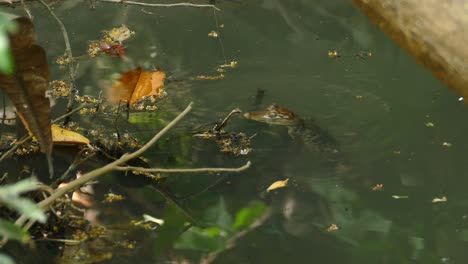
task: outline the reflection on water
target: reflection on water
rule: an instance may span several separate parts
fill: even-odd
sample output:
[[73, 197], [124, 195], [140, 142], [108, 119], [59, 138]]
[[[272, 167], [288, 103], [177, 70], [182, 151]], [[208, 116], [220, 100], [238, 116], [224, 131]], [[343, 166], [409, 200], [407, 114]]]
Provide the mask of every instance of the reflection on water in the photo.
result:
[[[466, 194], [467, 169], [463, 152], [468, 146], [464, 106], [457, 102], [457, 98], [376, 29], [347, 1], [296, 1], [266, 0], [262, 1], [215, 1], [222, 11], [215, 13], [219, 23], [224, 25], [221, 32], [226, 60], [238, 60], [238, 67], [227, 72], [223, 81], [195, 81], [192, 76], [214, 74], [217, 66], [225, 62], [219, 42], [206, 35], [216, 27], [212, 10], [184, 8], [153, 9], [96, 4], [96, 11], [68, 0], [55, 10], [69, 28], [76, 55], [84, 51], [84, 43], [100, 34], [100, 30], [126, 24], [137, 33], [129, 42], [127, 53], [132, 65], [111, 57], [80, 61], [77, 82], [83, 94], [98, 94], [97, 83], [138, 65], [160, 67], [168, 72], [169, 79], [175, 80], [168, 89], [170, 103], [166, 104], [174, 113], [192, 99], [195, 103], [195, 111], [177, 133], [185, 133], [196, 124], [206, 124], [217, 120], [236, 107], [246, 111], [254, 111], [275, 102], [293, 111], [307, 121], [312, 119], [335, 138], [340, 147], [340, 152], [353, 168], [349, 173], [339, 174], [322, 166], [324, 161], [304, 150], [288, 133], [288, 128], [252, 122], [241, 118], [234, 119], [227, 128], [253, 135], [253, 151], [247, 158], [255, 164], [248, 172], [230, 175], [217, 186], [191, 199], [187, 204], [199, 219], [228, 230], [226, 222], [252, 201], [260, 199], [274, 209], [269, 219], [237, 242], [235, 247], [219, 254], [215, 263], [309, 263], [464, 263], [468, 258], [465, 248], [467, 239]], [[166, 150], [184, 152], [185, 162], [191, 166], [227, 166], [245, 158], [221, 155], [214, 146], [201, 141], [184, 139], [193, 149], [187, 152], [166, 142]], [[34, 7], [40, 40], [49, 50], [50, 60], [62, 53], [61, 35], [54, 31], [44, 10]], [[168, 180], [175, 192], [181, 195], [202, 189], [213, 182], [212, 175], [180, 175]], [[194, 263], [205, 253], [195, 243], [176, 253]], [[290, 177], [292, 184], [287, 188], [262, 195], [269, 183]], [[264, 90], [263, 105], [254, 105], [252, 100], [258, 89]], [[363, 60], [352, 55], [362, 51], [371, 51], [374, 55]], [[448, 203], [431, 204], [432, 199], [444, 195], [448, 197]], [[57, 70], [52, 73], [54, 79], [66, 78], [66, 72]], [[329, 58], [327, 54], [333, 50], [348, 56]], [[374, 184], [383, 184], [383, 191], [371, 191]], [[139, 260], [154, 258], [148, 249]], [[332, 232], [325, 231], [333, 223], [340, 228]], [[408, 199], [394, 199], [391, 195], [408, 196]], [[149, 124], [136, 128], [143, 131]], [[175, 135], [170, 139], [180, 143]]]

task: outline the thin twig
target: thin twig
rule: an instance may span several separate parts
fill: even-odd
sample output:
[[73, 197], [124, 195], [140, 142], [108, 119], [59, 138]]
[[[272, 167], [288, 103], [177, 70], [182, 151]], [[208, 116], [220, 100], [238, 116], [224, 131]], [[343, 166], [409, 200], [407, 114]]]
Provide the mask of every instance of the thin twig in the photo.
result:
[[70, 43], [67, 31], [64, 25], [61, 20], [60, 20], [49, 6], [49, 5], [42, 0], [38, 0], [50, 13], [56, 20], [59, 25], [60, 29], [61, 29], [65, 44], [66, 49], [65, 50], [66, 56], [70, 59], [69, 68], [70, 81], [74, 83], [75, 77], [75, 75], [73, 63], [73, 57]]
[[251, 164], [250, 160], [246, 164], [240, 167], [236, 168], [203, 168], [181, 169], [174, 169], [152, 168], [145, 168], [141, 167], [125, 166], [126, 167], [121, 166], [117, 166], [114, 170], [123, 171], [129, 171], [148, 172], [157, 173], [155, 172], [166, 173], [184, 173], [207, 172], [240, 172], [249, 168]]
[[[192, 103], [190, 103], [183, 112], [182, 112], [165, 127], [158, 133], [149, 141], [139, 149], [134, 152], [130, 153], [123, 154], [120, 158], [104, 166], [82, 175], [81, 177], [71, 182], [63, 187], [56, 189], [52, 195], [38, 203], [39, 206], [45, 210], [50, 205], [57, 199], [63, 195], [69, 192], [78, 188], [88, 182], [94, 180], [100, 176], [106, 173], [116, 169], [120, 165], [125, 163], [128, 161], [141, 155], [160, 139], [163, 135], [181, 120], [192, 108]], [[27, 219], [23, 214], [17, 220], [15, 223], [17, 225], [22, 226]]]
[[30, 20], [31, 18], [32, 20], [32, 16], [31, 13], [25, 3], [24, 0], [21, 0], [21, 4], [23, 7], [23, 8], [27, 14]]
[[[73, 56], [71, 47], [67, 31], [63, 23], [62, 22], [48, 5], [42, 0], [38, 0], [50, 13], [56, 20], [61, 30], [64, 39], [65, 45], [65, 54], [69, 60], [68, 65], [69, 71], [69, 75], [71, 87], [71, 92], [69, 96], [67, 105], [66, 109], [66, 113], [72, 111], [75, 101], [75, 96], [77, 92], [74, 85], [75, 79], [75, 69], [73, 63]], [[68, 117], [64, 122], [65, 125], [70, 121]]]
[[224, 64], [227, 64], [226, 56], [225, 55], [225, 50], [224, 45], [222, 39], [222, 34], [221, 34], [219, 25], [218, 20], [216, 13], [216, 10], [213, 10], [213, 12], [215, 23], [219, 37], [217, 38], [219, 42], [221, 49], [222, 55], [224, 60]]
[[185, 2], [180, 3], [164, 4], [147, 3], [141, 2], [132, 1], [120, 0], [95, 0], [99, 2], [111, 3], [115, 3], [129, 5], [133, 5], [151, 7], [191, 7], [206, 8], [204, 7], [212, 8], [215, 10], [219, 11], [221, 10], [214, 5], [208, 4], [197, 4]]

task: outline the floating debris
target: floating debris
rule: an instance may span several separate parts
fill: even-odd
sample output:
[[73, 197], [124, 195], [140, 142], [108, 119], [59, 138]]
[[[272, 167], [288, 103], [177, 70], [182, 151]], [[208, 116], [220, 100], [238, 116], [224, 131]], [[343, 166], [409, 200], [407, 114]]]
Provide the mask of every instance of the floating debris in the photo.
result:
[[216, 38], [219, 36], [217, 32], [213, 30], [209, 32], [208, 35], [209, 37]]
[[219, 67], [224, 68], [233, 68], [237, 67], [238, 62], [236, 61], [231, 61], [230, 63], [224, 64], [219, 66]]
[[377, 184], [371, 188], [373, 192], [374, 191], [382, 191], [383, 189], [383, 184]]
[[447, 148], [452, 147], [452, 144], [448, 142], [444, 142], [443, 141], [442, 146], [447, 147]]
[[211, 76], [203, 75], [199, 75], [195, 77], [198, 80], [219, 80], [224, 79], [225, 76], [221, 73], [222, 74]]
[[432, 200], [432, 203], [447, 202], [447, 200], [448, 200], [446, 196], [443, 196], [439, 198], [437, 197]]
[[335, 224], [331, 224], [327, 229], [326, 231], [329, 232], [331, 232], [339, 230], [339, 227]]
[[402, 196], [396, 195], [392, 195], [392, 198], [397, 199], [407, 199], [410, 197], [408, 196]]
[[435, 126], [434, 123], [430, 122], [428, 122], [424, 125], [426, 125], [426, 127], [434, 127]]
[[249, 154], [252, 150], [251, 146], [251, 137], [249, 137], [245, 134], [241, 132], [227, 132], [223, 129], [227, 124], [228, 120], [234, 115], [242, 112], [240, 109], [236, 108], [229, 113], [223, 120], [221, 123], [217, 123], [211, 128], [207, 130], [202, 132], [196, 133], [192, 136], [206, 139], [210, 139], [215, 140], [219, 147], [221, 152], [230, 153], [237, 155], [245, 155]]
[[111, 203], [115, 201], [120, 201], [125, 199], [125, 197], [121, 195], [112, 193], [112, 192], [105, 194], [105, 198], [103, 202], [106, 203]]
[[335, 50], [331, 51], [330, 52], [329, 50], [328, 55], [330, 58], [335, 58], [340, 57], [339, 53]]

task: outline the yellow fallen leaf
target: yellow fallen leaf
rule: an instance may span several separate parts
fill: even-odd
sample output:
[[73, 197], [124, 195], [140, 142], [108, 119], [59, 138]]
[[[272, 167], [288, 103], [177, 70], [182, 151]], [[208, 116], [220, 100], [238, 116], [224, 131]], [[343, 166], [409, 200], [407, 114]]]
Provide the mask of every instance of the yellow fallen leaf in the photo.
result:
[[77, 145], [84, 144], [82, 145], [87, 145], [91, 142], [90, 141], [89, 139], [76, 132], [64, 129], [54, 124], [53, 123], [51, 127], [52, 131], [52, 138], [54, 143], [56, 144]]
[[214, 38], [216, 38], [218, 37], [218, 33], [215, 31], [209, 31], [211, 32], [207, 35]]
[[272, 190], [274, 190], [280, 188], [286, 187], [288, 183], [289, 179], [287, 178], [286, 180], [282, 181], [277, 181], [272, 184], [268, 187], [266, 191], [268, 192]]
[[448, 200], [446, 196], [444, 196], [440, 198], [437, 197], [432, 200], [432, 203], [444, 202], [448, 202], [446, 201]]

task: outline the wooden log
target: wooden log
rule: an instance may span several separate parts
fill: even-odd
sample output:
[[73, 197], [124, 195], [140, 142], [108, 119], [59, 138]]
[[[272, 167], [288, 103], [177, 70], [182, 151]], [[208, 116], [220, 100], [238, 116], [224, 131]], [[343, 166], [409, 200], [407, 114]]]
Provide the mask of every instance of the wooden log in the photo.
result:
[[468, 100], [468, 0], [353, 0], [354, 4], [376, 25], [427, 68], [438, 78], [459, 94]]

